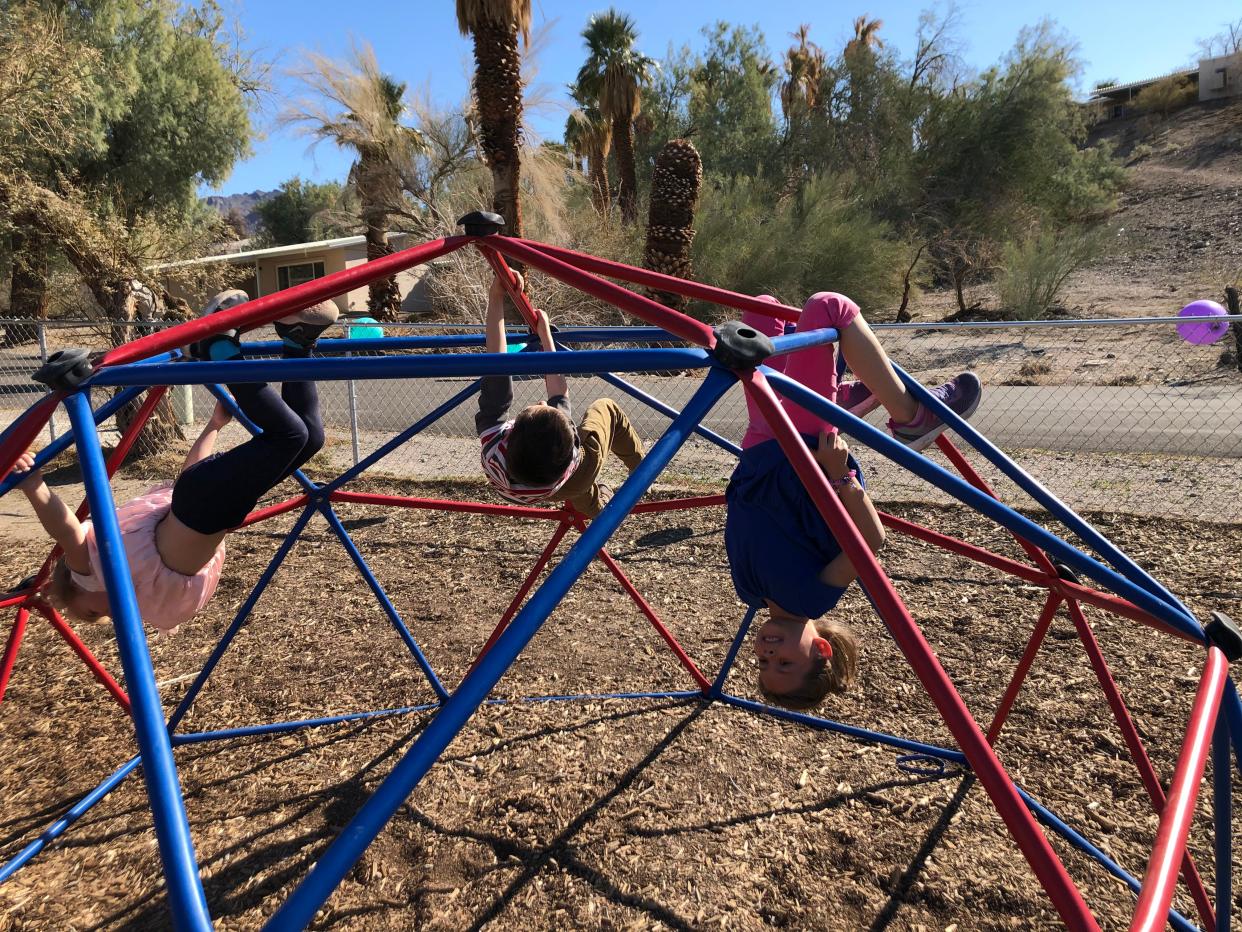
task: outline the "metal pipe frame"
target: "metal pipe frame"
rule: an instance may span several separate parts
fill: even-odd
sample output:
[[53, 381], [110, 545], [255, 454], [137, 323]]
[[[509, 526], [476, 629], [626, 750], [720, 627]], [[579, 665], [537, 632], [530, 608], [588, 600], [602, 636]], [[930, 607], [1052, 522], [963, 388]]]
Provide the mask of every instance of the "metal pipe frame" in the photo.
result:
[[[1099, 928], [1081, 895], [1029, 811], [1022, 804], [1013, 783], [914, 620], [827, 481], [766, 380], [767, 368], [738, 373], [748, 396], [755, 401], [826, 524], [858, 572], [859, 581], [956, 740], [1064, 923], [1072, 929], [1094, 930]], [[819, 401], [818, 408], [837, 408], [813, 392], [806, 393]], [[795, 397], [794, 401], [818, 416], [822, 413]], [[994, 501], [963, 482], [963, 486], [990, 503]], [[782, 376], [780, 385], [798, 385]]]
[[168, 732], [125, 553], [104, 461], [87, 395], [77, 391], [64, 399], [74, 431], [103, 571], [112, 621], [132, 706], [132, 715], [172, 914], [178, 929], [211, 929], [211, 921], [197, 865]]
[[681, 415], [676, 419], [535, 593], [490, 650], [447, 699], [437, 715], [358, 812], [326, 850], [310, 872], [273, 916], [268, 928], [292, 930], [306, 925], [469, 719], [633, 507], [691, 434], [691, 426], [701, 420], [733, 381], [722, 370], [711, 371]]
[[[716, 337], [709, 327], [598, 277], [597, 273], [745, 310], [753, 308], [795, 321], [797, 310], [536, 243], [501, 237], [453, 237], [415, 247], [362, 266], [141, 338], [107, 353], [87, 386], [70, 395], [46, 394], [0, 436], [0, 475], [4, 475], [63, 400], [74, 429], [44, 461], [77, 440], [95, 521], [125, 674], [134, 691], [134, 718], [140, 751], [0, 870], [2, 882], [143, 763], [174, 919], [181, 928], [210, 927], [172, 756], [173, 745], [239, 738], [439, 709], [432, 722], [272, 919], [270, 929], [307, 922], [479, 705], [511, 702], [486, 696], [628, 513], [719, 504], [720, 495], [637, 505], [638, 500], [693, 431], [729, 450], [729, 442], [700, 426], [733, 379], [700, 349], [588, 350], [550, 358], [544, 353], [395, 357], [170, 364], [175, 348], [229, 327], [253, 328], [365, 283], [473, 243], [503, 277], [521, 311], [532, 320], [530, 302], [513, 290], [502, 255], [517, 258], [658, 326], [626, 333], [634, 341], [682, 339], [710, 349]], [[423, 705], [179, 735], [172, 734], [313, 513], [322, 513], [391, 618], [396, 613], [330, 506], [332, 501], [442, 508], [449, 502], [340, 492], [341, 486], [478, 390], [477, 382], [324, 488], [298, 474], [306, 494], [252, 513], [247, 524], [306, 506], [193, 686], [165, 727], [131, 583], [122, 566], [119, 531], [95, 426], [109, 405], [90, 411], [89, 385], [134, 386], [111, 401], [114, 411], [147, 386], [225, 381], [316, 380], [489, 374], [540, 375], [602, 372], [616, 385], [674, 421], [595, 522], [574, 524], [583, 534], [450, 697], [414, 644], [412, 650], [441, 701]], [[832, 499], [764, 377], [784, 395], [1006, 527], [1040, 566], [1030, 567], [887, 515], [885, 523], [964, 555], [1049, 587], [1049, 600], [1004, 697], [1011, 704], [1061, 599], [1066, 600], [1083, 626], [1078, 598], [1202, 644], [1202, 628], [1180, 601], [898, 368], [911, 391], [989, 460], [1113, 564], [1114, 571], [999, 504], [967, 463], [965, 483], [784, 376], [765, 370], [735, 374], [761, 405], [826, 521], [860, 569], [860, 582], [973, 761], [977, 772], [1067, 925], [1095, 929], [1094, 920], [1041, 834], [1030, 835], [1032, 813], [1140, 893], [1134, 928], [1192, 927], [1168, 908], [1209, 746], [1216, 773], [1217, 928], [1227, 928], [1231, 826], [1229, 822], [1229, 748], [1242, 734], [1242, 707], [1221, 653], [1211, 646], [1146, 880], [1140, 884], [1010, 781], [952, 687], [929, 649], [910, 651], [922, 636], [839, 504]], [[715, 681], [696, 691], [524, 697], [522, 703], [603, 699], [705, 699], [963, 765], [967, 754], [752, 702], [722, 691], [755, 613], [746, 614]], [[707, 378], [680, 415], [611, 373], [709, 367]], [[477, 345], [481, 335], [324, 341], [326, 350], [411, 349]], [[1052, 577], [1040, 547], [1117, 592], [1120, 598]], [[776, 337], [780, 354], [837, 339], [834, 331]], [[620, 339], [598, 328], [558, 335], [565, 343]], [[505, 509], [513, 517], [557, 517], [567, 530], [565, 511], [530, 509], [530, 516]], [[1180, 324], [1189, 318], [1126, 320]], [[268, 344], [247, 344], [246, 354], [260, 352]], [[1014, 817], [1014, 799], [1027, 821]], [[992, 723], [998, 734], [1005, 708]]]

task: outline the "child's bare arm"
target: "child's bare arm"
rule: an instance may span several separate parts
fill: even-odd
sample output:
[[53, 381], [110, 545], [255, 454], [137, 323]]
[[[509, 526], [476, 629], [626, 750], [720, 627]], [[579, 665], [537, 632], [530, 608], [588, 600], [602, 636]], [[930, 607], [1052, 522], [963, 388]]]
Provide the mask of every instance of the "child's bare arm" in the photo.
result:
[[[552, 333], [549, 319], [546, 313], [540, 309], [536, 309], [537, 321], [537, 331], [543, 351], [554, 352], [556, 348]], [[568, 395], [568, 383], [564, 375], [558, 374], [546, 374], [545, 379], [545, 386], [548, 399], [561, 395]]]
[[[506, 292], [500, 277], [494, 277], [489, 290], [485, 329], [485, 347], [488, 353], [503, 353], [507, 351], [507, 341], [504, 316], [504, 301]], [[523, 286], [523, 280], [520, 274], [514, 273], [520, 290]]]
[[211, 417], [198, 437], [187, 453], [180, 472], [182, 472], [212, 455], [220, 430], [231, 421], [232, 417], [221, 402], [217, 401]]
[[[877, 512], [868, 494], [854, 479], [837, 486], [837, 496], [872, 552], [877, 554], [885, 540], [885, 533]], [[818, 448], [815, 452], [815, 458], [829, 479], [835, 482], [843, 480], [849, 474], [848, 447], [839, 434], [828, 435], [821, 430]], [[819, 575], [820, 581], [830, 586], [845, 587], [857, 577], [857, 570], [843, 551], [825, 566]]]
[[16, 473], [29, 472], [28, 476], [19, 485], [31, 504], [42, 526], [64, 551], [66, 562], [72, 571], [82, 574], [90, 574], [89, 552], [86, 543], [86, 533], [82, 524], [64, 502], [47, 485], [40, 470], [34, 468], [34, 456], [27, 451], [18, 459], [14, 467]]

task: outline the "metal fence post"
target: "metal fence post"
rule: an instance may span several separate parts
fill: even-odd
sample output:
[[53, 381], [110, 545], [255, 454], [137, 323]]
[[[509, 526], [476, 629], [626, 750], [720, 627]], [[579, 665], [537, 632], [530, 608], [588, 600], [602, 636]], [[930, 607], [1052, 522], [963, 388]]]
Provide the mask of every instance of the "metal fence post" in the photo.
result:
[[[41, 365], [46, 363], [48, 357], [46, 335], [46, 322], [39, 319], [37, 332], [38, 336], [38, 345]], [[48, 421], [48, 428], [51, 442], [57, 440], [56, 416], [54, 412]], [[49, 387], [47, 391], [52, 391]]]
[[[357, 410], [356, 387], [353, 379], [347, 381], [347, 394], [353, 465], [357, 465], [360, 460], [360, 448]], [[352, 356], [352, 353], [347, 353], [346, 356]]]

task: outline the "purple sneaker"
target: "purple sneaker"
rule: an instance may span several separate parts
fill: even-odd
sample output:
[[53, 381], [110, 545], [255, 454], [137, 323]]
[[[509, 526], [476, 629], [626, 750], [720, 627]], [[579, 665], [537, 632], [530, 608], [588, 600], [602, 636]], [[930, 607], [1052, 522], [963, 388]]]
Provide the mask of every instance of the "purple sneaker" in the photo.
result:
[[[930, 390], [931, 394], [964, 419], [968, 419], [978, 407], [981, 397], [982, 386], [977, 376], [970, 372], [964, 372], [944, 384]], [[918, 413], [913, 421], [907, 424], [899, 424], [891, 420], [887, 424], [894, 437], [915, 451], [920, 451], [927, 447], [948, 427], [937, 415], [920, 404]]]
[[836, 398], [837, 405], [853, 415], [861, 418], [878, 406], [879, 402], [872, 392], [860, 381], [848, 381], [838, 384]]

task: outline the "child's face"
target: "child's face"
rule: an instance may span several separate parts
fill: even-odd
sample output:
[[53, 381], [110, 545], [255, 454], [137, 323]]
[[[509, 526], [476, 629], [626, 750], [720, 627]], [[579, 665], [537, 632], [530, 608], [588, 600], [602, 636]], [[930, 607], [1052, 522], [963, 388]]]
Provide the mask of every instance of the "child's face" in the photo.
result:
[[787, 694], [801, 686], [821, 654], [816, 642], [821, 641], [811, 620], [774, 616], [764, 623], [755, 635], [754, 648], [759, 668], [759, 677], [764, 690], [779, 695]]
[[69, 599], [65, 607], [67, 612], [76, 619], [82, 621], [93, 621], [111, 615], [106, 592], [94, 592], [82, 590], [78, 590]]

